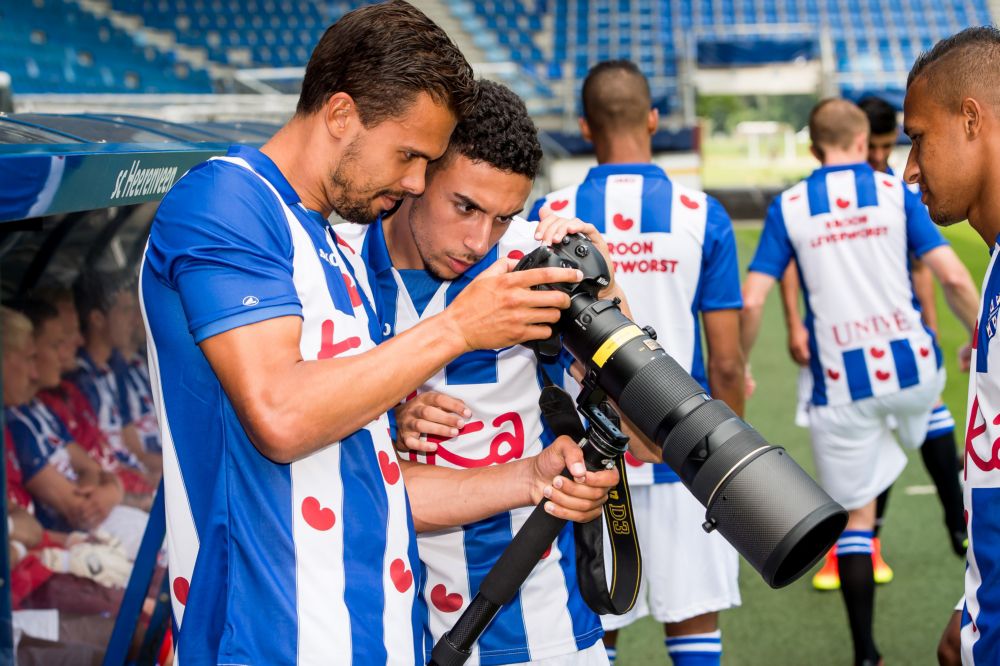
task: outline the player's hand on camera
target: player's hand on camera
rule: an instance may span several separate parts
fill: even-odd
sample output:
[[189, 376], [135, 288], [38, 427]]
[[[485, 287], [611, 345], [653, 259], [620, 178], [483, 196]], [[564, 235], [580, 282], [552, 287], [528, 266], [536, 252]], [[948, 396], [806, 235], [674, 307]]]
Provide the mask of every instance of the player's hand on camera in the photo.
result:
[[503, 348], [528, 341], [545, 339], [551, 336], [551, 325], [558, 321], [562, 310], [570, 305], [569, 295], [557, 290], [533, 290], [533, 286], [563, 282], [579, 282], [584, 277], [578, 269], [549, 267], [512, 272], [517, 262], [507, 258], [501, 258], [472, 281], [441, 314], [464, 344], [465, 351]]
[[[594, 472], [586, 469], [581, 449], [570, 437], [560, 436], [533, 459], [532, 500], [537, 504], [544, 497], [549, 499], [545, 509], [556, 517], [576, 522], [588, 522], [598, 517], [607, 498], [609, 490], [617, 485], [619, 478], [617, 469]], [[572, 480], [560, 475], [565, 467], [574, 475]]]
[[445, 439], [458, 436], [460, 428], [464, 426], [471, 415], [471, 410], [460, 400], [435, 391], [427, 391], [394, 408], [398, 432], [396, 448], [402, 451], [408, 450], [429, 453], [437, 450], [437, 444], [426, 439], [426, 435], [434, 435]]
[[593, 225], [576, 218], [569, 219], [557, 216], [546, 205], [539, 211], [540, 219], [535, 232], [535, 239], [540, 241], [547, 245], [559, 244], [567, 234], [579, 233], [587, 237], [599, 251], [605, 260], [610, 271], [611, 283], [599, 294], [602, 298], [612, 293], [615, 285], [613, 263], [609, 248], [603, 236]]

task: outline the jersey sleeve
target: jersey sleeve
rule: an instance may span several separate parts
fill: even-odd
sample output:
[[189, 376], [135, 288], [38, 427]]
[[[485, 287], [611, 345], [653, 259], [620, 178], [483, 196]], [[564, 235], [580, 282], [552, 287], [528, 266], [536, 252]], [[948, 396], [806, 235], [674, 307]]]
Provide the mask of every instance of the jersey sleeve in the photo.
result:
[[698, 309], [704, 311], [743, 308], [735, 239], [732, 224], [728, 214], [720, 203], [709, 196], [702, 262]]
[[930, 218], [928, 211], [921, 201], [919, 194], [907, 189], [904, 192], [904, 200], [906, 217], [907, 245], [909, 252], [919, 258], [931, 250], [948, 243]]
[[781, 198], [777, 197], [770, 205], [755, 255], [749, 266], [749, 271], [764, 273], [780, 280], [788, 264], [792, 258], [793, 250], [786, 228], [781, 207]]
[[20, 419], [8, 419], [7, 424], [22, 475], [22, 483], [26, 483], [47, 465], [51, 451], [42, 440], [41, 436]]
[[187, 175], [167, 194], [154, 219], [146, 255], [147, 266], [156, 278], [179, 293], [190, 331], [196, 343], [227, 330], [281, 316], [301, 316], [302, 308], [292, 280], [292, 241], [284, 210], [273, 192], [253, 173], [236, 165], [216, 161], [201, 165]]

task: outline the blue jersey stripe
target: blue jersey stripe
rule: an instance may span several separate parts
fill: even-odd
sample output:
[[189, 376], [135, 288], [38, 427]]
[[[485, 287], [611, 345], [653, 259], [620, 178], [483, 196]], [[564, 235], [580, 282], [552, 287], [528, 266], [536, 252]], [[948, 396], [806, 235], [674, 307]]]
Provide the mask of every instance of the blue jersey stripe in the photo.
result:
[[852, 400], [856, 400], [871, 397], [873, 393], [863, 349], [853, 349], [843, 353], [844, 364], [850, 393]]
[[826, 173], [822, 172], [812, 174], [806, 181], [808, 201], [811, 216], [816, 216], [830, 212], [830, 205], [826, 181]]
[[811, 309], [808, 288], [801, 272], [801, 265], [796, 259], [796, 267], [806, 309], [804, 324], [809, 334], [808, 339], [808, 344], [810, 352], [809, 366], [813, 379], [812, 404], [819, 406], [827, 405], [826, 379], [823, 368], [820, 362], [820, 358], [815, 327], [814, 315]]
[[[480, 663], [485, 666], [530, 661], [530, 651], [528, 647], [519, 590], [511, 602], [503, 607], [479, 641]], [[483, 580], [513, 536], [510, 512], [506, 512], [464, 527], [464, 543], [470, 593], [476, 594]]]
[[878, 206], [878, 197], [875, 180], [875, 172], [868, 169], [854, 169], [855, 182], [857, 197], [857, 208]]
[[890, 347], [894, 360], [900, 388], [906, 388], [918, 384], [920, 379], [915, 356], [910, 341], [906, 338], [890, 341]]
[[979, 637], [971, 648], [977, 664], [990, 664], [1000, 662], [1000, 522], [990, 518], [1000, 515], [1000, 488], [973, 488], [971, 492], [970, 533], [975, 562], [982, 581], [974, 594], [980, 610], [974, 620], [978, 629]]
[[641, 212], [641, 233], [671, 233], [672, 183], [666, 178], [654, 178], [646, 176], [643, 180], [643, 186]]
[[499, 352], [495, 350], [476, 350], [461, 355], [447, 365], [445, 370], [447, 384], [452, 385], [485, 384], [494, 384], [498, 382], [498, 362]]
[[594, 225], [600, 233], [604, 233], [606, 213], [605, 208], [605, 190], [604, 180], [594, 180], [587, 178], [578, 188], [576, 192], [576, 217]]
[[[385, 663], [387, 656], [382, 630], [386, 593], [395, 594], [397, 590], [384, 588], [382, 568], [371, 564], [386, 560], [386, 530], [388, 522], [387, 495], [370, 432], [360, 430], [341, 441], [340, 473], [343, 480], [343, 498], [344, 572], [346, 583], [344, 599], [351, 616], [352, 664]], [[397, 554], [389, 553], [390, 560]]]

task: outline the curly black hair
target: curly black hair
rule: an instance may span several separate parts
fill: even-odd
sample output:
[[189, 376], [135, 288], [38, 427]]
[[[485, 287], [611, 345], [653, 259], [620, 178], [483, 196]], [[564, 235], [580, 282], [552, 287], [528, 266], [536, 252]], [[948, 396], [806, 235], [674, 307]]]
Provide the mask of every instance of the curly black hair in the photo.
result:
[[538, 139], [537, 130], [522, 100], [506, 86], [489, 80], [478, 80], [477, 102], [472, 111], [458, 123], [452, 134], [447, 152], [439, 161], [439, 165], [447, 164], [451, 156], [462, 155], [474, 162], [486, 163], [499, 170], [523, 175], [533, 180], [537, 174], [542, 155], [542, 149]]

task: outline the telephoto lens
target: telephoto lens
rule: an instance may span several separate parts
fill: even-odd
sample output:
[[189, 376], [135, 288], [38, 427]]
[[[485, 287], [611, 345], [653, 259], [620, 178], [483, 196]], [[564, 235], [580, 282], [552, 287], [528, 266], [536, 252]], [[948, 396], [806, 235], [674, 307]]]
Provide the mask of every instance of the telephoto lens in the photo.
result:
[[[569, 293], [572, 301], [555, 328], [562, 344], [586, 369], [584, 384], [604, 391], [638, 430], [662, 449], [663, 458], [706, 509], [705, 530], [718, 530], [759, 573], [775, 589], [793, 582], [811, 568], [836, 541], [847, 522], [847, 513], [780, 447], [773, 446], [722, 402], [709, 397], [702, 386], [661, 348], [651, 328], [642, 329], [622, 313], [616, 302], [596, 298], [599, 287], [608, 285], [610, 274], [602, 257], [585, 237], [572, 234], [551, 248], [540, 248], [522, 258], [515, 270], [547, 266], [569, 266], [581, 269], [586, 277], [580, 284], [545, 285]], [[543, 352], [556, 348], [551, 342], [540, 347]]]

